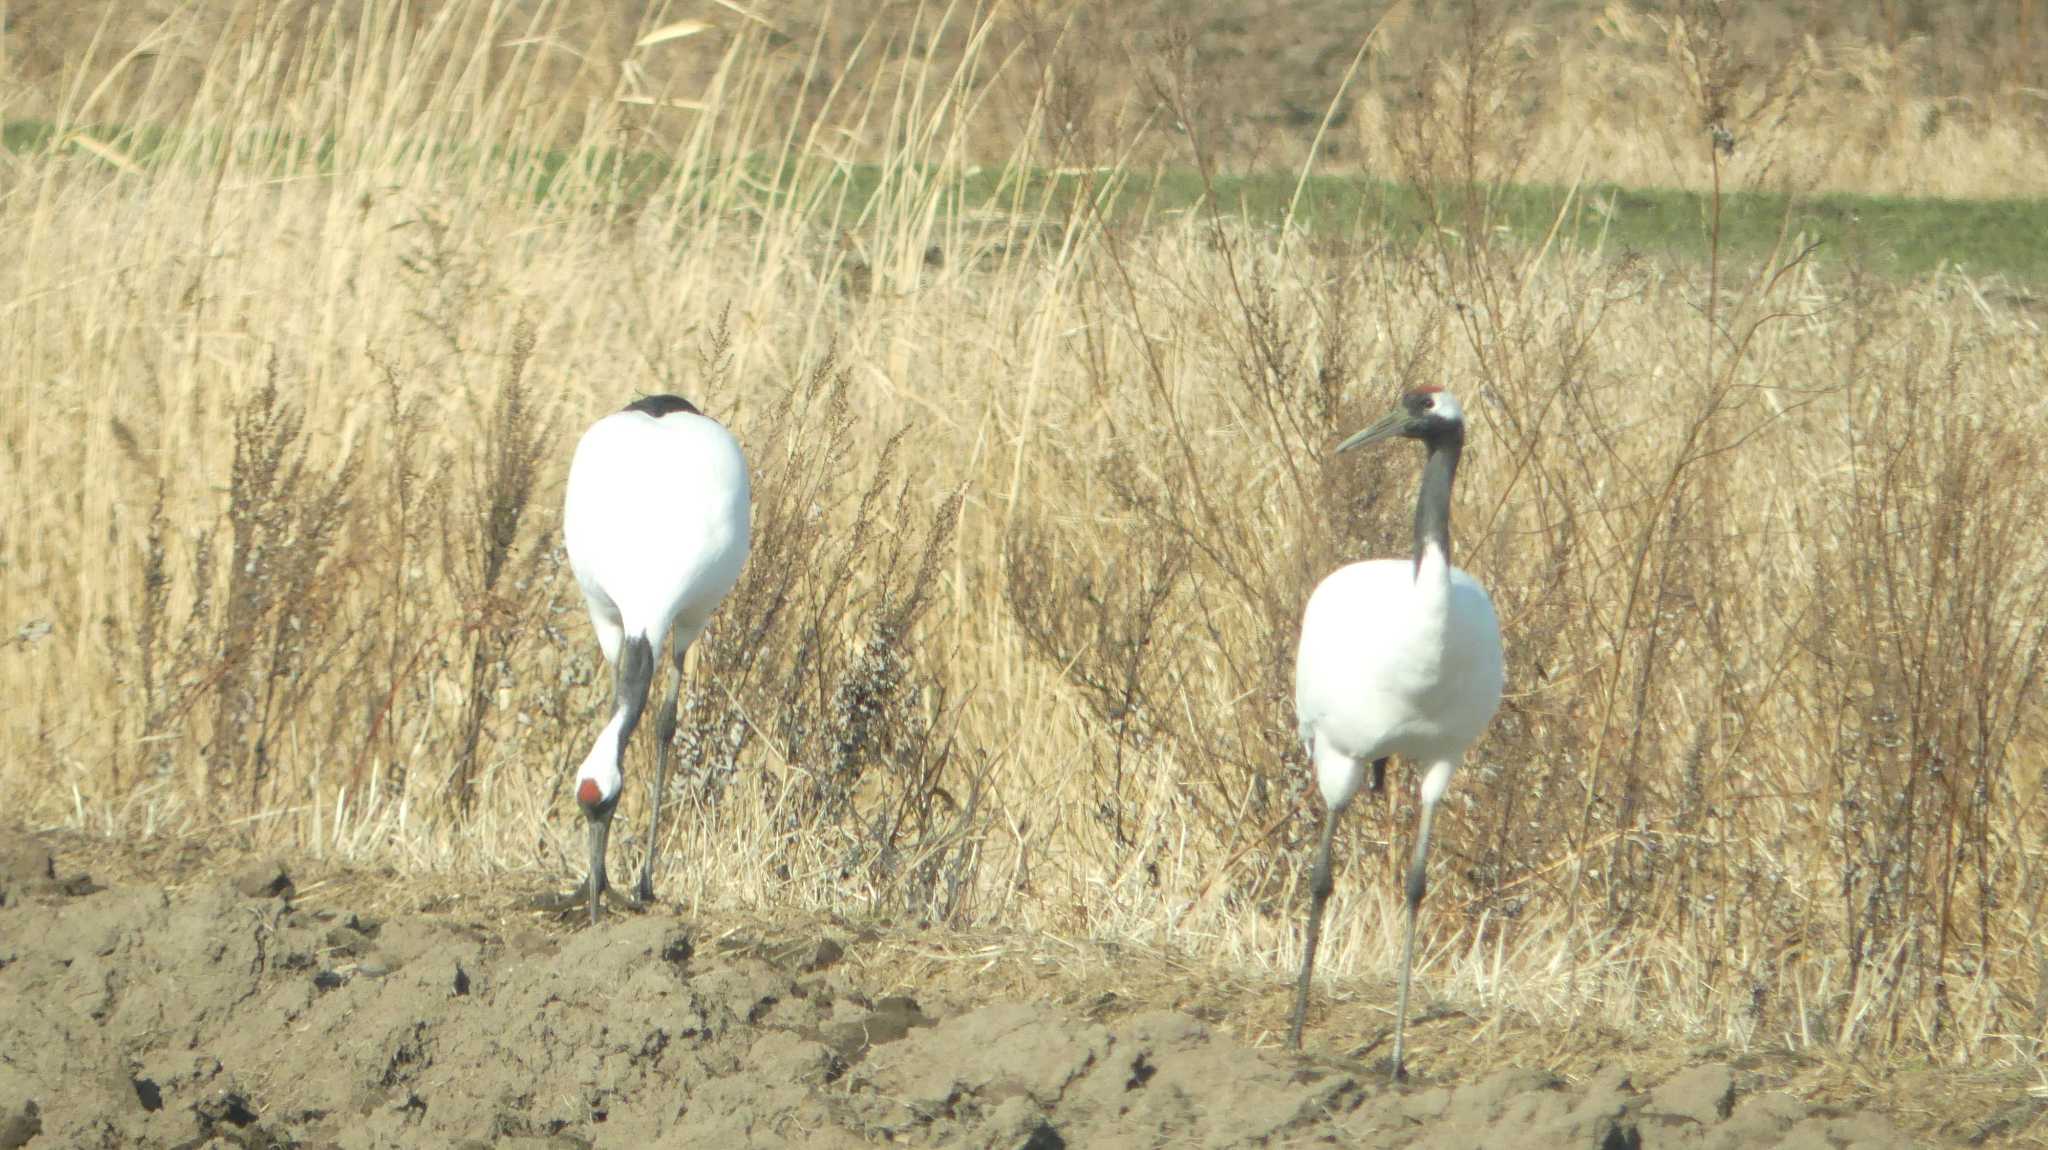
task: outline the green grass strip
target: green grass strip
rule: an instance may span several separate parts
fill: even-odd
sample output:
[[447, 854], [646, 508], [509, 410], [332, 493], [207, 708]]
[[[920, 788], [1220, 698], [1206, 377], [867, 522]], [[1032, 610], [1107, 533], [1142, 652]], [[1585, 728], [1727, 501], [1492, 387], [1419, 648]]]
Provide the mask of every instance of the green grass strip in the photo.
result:
[[[1828, 194], [1796, 198], [1780, 192], [1735, 191], [1722, 197], [1722, 245], [1728, 259], [1761, 259], [1789, 226], [1788, 237], [1801, 245], [1818, 240], [1817, 265], [1832, 272], [1854, 267], [1889, 278], [1914, 279], [1945, 265], [1978, 277], [1996, 275], [2023, 282], [2048, 282], [2048, 199], [1969, 200]], [[1670, 189], [1526, 184], [1489, 189], [1479, 198], [1478, 226], [1514, 243], [1539, 244], [1557, 227], [1554, 243], [1618, 254], [1626, 250], [1679, 261], [1705, 257], [1710, 199], [1705, 193]], [[1440, 192], [1436, 211], [1407, 184], [1361, 175], [1318, 175], [1307, 181], [1295, 224], [1308, 231], [1420, 238], [1432, 225], [1461, 233], [1469, 227], [1460, 189]], [[1287, 213], [1296, 177], [1280, 172], [1221, 176], [1213, 183], [1213, 205], [1194, 171], [1170, 170], [1159, 173], [1130, 172], [1101, 208], [1112, 221], [1150, 220], [1212, 209], [1257, 225], [1277, 226]], [[634, 202], [667, 185], [672, 167], [666, 157], [647, 153], [545, 154], [524, 165], [503, 154], [432, 143], [454, 167], [476, 159], [525, 174], [533, 195], [543, 200], [561, 189], [570, 173]], [[1075, 173], [1028, 172], [1023, 197], [1015, 197], [1017, 174], [984, 168], [957, 178], [947, 204], [1049, 203], [1071, 211], [1083, 195], [1099, 193], [1101, 179]], [[145, 170], [173, 151], [173, 141], [162, 130], [97, 127], [87, 132]], [[902, 191], [903, 172], [856, 164], [830, 176], [845, 181], [849, 206], [856, 217], [888, 184]], [[297, 148], [294, 168], [329, 171], [334, 163], [331, 142], [311, 144], [268, 135], [242, 142], [244, 156]], [[777, 179], [763, 160], [743, 183], [764, 207], [802, 180], [815, 182], [819, 168], [804, 176], [794, 163]], [[47, 123], [14, 120], [0, 127], [0, 147], [21, 156], [52, 146], [53, 128]]]

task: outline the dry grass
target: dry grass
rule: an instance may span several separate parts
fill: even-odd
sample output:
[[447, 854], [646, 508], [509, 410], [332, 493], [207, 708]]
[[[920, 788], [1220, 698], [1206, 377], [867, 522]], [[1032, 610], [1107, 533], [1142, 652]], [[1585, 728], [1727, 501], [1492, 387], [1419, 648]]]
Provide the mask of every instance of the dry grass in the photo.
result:
[[[1804, 20], [1796, 5], [1681, 3], [1573, 5], [1536, 25], [1516, 22], [1514, 6], [1498, 6], [1500, 66], [1515, 82], [1486, 86], [1486, 118], [1499, 138], [1516, 140], [1515, 154], [1500, 176], [1544, 183], [1707, 188], [1714, 174], [1697, 143], [1703, 111], [1702, 71], [1717, 67], [1721, 94], [1713, 116], [1736, 144], [1721, 173], [1726, 187], [1941, 197], [2034, 197], [2048, 189], [2048, 91], [2042, 90], [2041, 29], [2019, 35], [2019, 5], [1812, 5]], [[1370, 172], [1400, 171], [1395, 122], [1460, 102], [1471, 13], [1494, 6], [1396, 6], [1373, 42], [1350, 128], [1356, 151], [1343, 157]], [[1907, 20], [1884, 21], [1882, 9], [1910, 10]]]
[[[1503, 59], [1517, 83], [1492, 89], [1489, 115], [1502, 135], [1522, 141], [1512, 176], [1540, 183], [1705, 188], [1710, 174], [1696, 147], [1699, 96], [1679, 77], [1702, 22], [1723, 18], [1733, 61], [1728, 126], [1740, 143], [1726, 172], [1731, 186], [1912, 196], [2026, 197], [2048, 190], [2048, 32], [2029, 0], [1877, 0], [1855, 4], [1705, 3], [1698, 0], [1556, 0], [1537, 6], [1446, 0], [1292, 0], [1039, 2], [996, 5], [973, 39], [956, 33], [974, 9], [897, 0], [876, 5], [774, 0], [728, 6], [641, 0], [491, 6], [467, 0], [421, 0], [402, 9], [371, 0], [297, 6], [240, 0], [9, 0], [0, 52], [0, 119], [107, 121], [117, 107], [180, 107], [214, 83], [223, 45], [273, 56], [330, 38], [406, 36], [427, 81], [496, 85], [511, 74], [534, 103], [518, 111], [520, 139], [572, 147], [600, 127], [664, 154], [688, 145], [703, 128], [695, 108], [748, 92], [772, 120], [838, 110], [809, 146], [848, 161], [894, 156], [901, 139], [856, 106], [893, 99], [902, 81], [953, 75], [972, 60], [972, 130], [958, 143], [969, 162], [1000, 166], [1027, 145], [1049, 167], [1119, 160], [1138, 169], [1185, 165], [1190, 131], [1229, 169], [1297, 168], [1312, 149], [1320, 171], [1398, 175], [1389, 122], [1424, 111], [1454, 93], [1473, 11], [1504, 21]], [[1170, 107], [1156, 81], [1179, 63], [1200, 62], [1202, 96]], [[406, 97], [363, 111], [402, 131]], [[728, 56], [739, 29], [755, 36], [744, 60]], [[725, 126], [776, 135], [773, 123]], [[668, 35], [644, 48], [635, 43], [656, 28]], [[498, 48], [476, 53], [489, 28]]]
[[[539, 885], [572, 873], [579, 825], [562, 788], [608, 704], [554, 519], [574, 431], [641, 391], [679, 390], [734, 426], [758, 470], [756, 558], [693, 661], [663, 892], [699, 905], [809, 907], [1128, 940], [1253, 973], [1292, 967], [1312, 817], [1289, 705], [1293, 628], [1312, 581], [1340, 560], [1399, 548], [1414, 476], [1405, 457], [1337, 461], [1328, 448], [1403, 383], [1453, 384], [1474, 418], [1457, 510], [1461, 562], [1491, 585], [1509, 637], [1510, 696], [1453, 790], [1419, 969], [1425, 988], [1494, 1011], [1738, 1044], [2031, 1063], [2048, 1031], [2040, 685], [2048, 570], [2040, 325], [1956, 276], [1912, 284], [1820, 275], [1789, 242], [1760, 266], [1659, 267], [1616, 252], [1487, 243], [1485, 188], [1521, 165], [1499, 96], [1518, 70], [1513, 27], [1475, 23], [1441, 93], [1387, 122], [1387, 153], [1450, 226], [1410, 245], [1365, 235], [1311, 237], [1200, 216], [1116, 226], [1009, 193], [963, 202], [967, 165], [1094, 166], [1106, 187], [1146, 148], [1215, 170], [1213, 81], [1170, 43], [1142, 74], [1159, 117], [1065, 118], [1075, 87], [954, 7], [918, 14], [931, 54], [895, 55], [888, 35], [796, 40], [723, 8], [692, 45], [717, 45], [710, 77], [653, 112], [623, 78], [670, 45], [579, 58], [636, 100], [562, 98], [570, 6], [454, 3], [402, 21], [375, 3], [314, 29], [262, 4], [168, 31], [196, 81], [135, 77], [101, 53], [40, 95], [54, 120], [168, 127], [145, 164], [140, 135], [59, 140], [0, 169], [0, 569], [12, 641], [0, 652], [0, 799], [18, 818], [125, 836], [239, 828], [255, 840], [419, 870], [493, 869]], [[1325, 981], [1388, 969], [1410, 786], [1346, 822]], [[1707, 111], [1741, 95], [1740, 42], [1724, 30], [1686, 43], [1666, 78]], [[669, 182], [632, 198], [607, 160], [620, 145], [669, 149]], [[880, 193], [855, 200], [843, 179], [851, 152], [883, 164]], [[1686, 162], [1734, 183], [1698, 130]], [[633, 849], [643, 760], [618, 836]], [[756, 156], [781, 156], [788, 179], [762, 181]]]

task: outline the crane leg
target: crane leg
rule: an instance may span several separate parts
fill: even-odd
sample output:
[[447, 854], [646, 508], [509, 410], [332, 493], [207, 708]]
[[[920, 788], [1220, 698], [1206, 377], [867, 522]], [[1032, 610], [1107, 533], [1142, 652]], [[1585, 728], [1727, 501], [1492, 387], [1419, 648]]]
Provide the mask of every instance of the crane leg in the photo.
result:
[[678, 709], [688, 642], [679, 638], [675, 644], [672, 658], [674, 674], [669, 695], [656, 717], [655, 734], [657, 746], [656, 764], [652, 787], [647, 852], [637, 888], [637, 896], [641, 902], [651, 904], [654, 899], [653, 875], [659, 844], [659, 818], [678, 715]]
[[1392, 1058], [1392, 1078], [1397, 1081], [1404, 1079], [1405, 1027], [1408, 1011], [1418, 911], [1427, 889], [1427, 860], [1437, 805], [1447, 787], [1453, 767], [1451, 763], [1437, 763], [1431, 767], [1423, 782], [1416, 843], [1406, 882], [1407, 924], [1402, 964], [1399, 982], [1394, 1052]]
[[1326, 814], [1319, 841], [1310, 883], [1311, 902], [1305, 935], [1303, 965], [1297, 982], [1296, 997], [1289, 1042], [1292, 1049], [1300, 1049], [1313, 967], [1326, 902], [1333, 888], [1330, 857], [1334, 828], [1342, 809], [1328, 809]]

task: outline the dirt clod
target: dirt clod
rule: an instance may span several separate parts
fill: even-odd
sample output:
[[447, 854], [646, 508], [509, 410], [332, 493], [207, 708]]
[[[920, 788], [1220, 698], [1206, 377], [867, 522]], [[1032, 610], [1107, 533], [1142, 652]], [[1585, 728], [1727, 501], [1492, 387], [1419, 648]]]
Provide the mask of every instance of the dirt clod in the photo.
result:
[[0, 1119], [0, 1150], [20, 1150], [41, 1134], [43, 1127], [38, 1103], [31, 1098]]
[[0, 907], [28, 898], [46, 896], [79, 897], [100, 889], [87, 874], [76, 874], [59, 879], [54, 854], [46, 847], [24, 836], [0, 836]]
[[19, 838], [12, 838], [0, 844], [0, 884], [12, 885], [54, 880], [55, 876], [54, 856], [48, 849], [30, 840]]
[[819, 940], [810, 958], [801, 968], [807, 973], [817, 972], [828, 969], [839, 962], [844, 954], [844, 947], [834, 939], [827, 937]]
[[903, 1039], [912, 1029], [933, 1026], [933, 1021], [924, 1015], [912, 998], [893, 995], [877, 1003], [875, 1008], [852, 1020], [835, 1024], [825, 1029], [824, 1040], [849, 1063], [860, 1060], [871, 1048]]
[[1708, 1064], [1687, 1069], [1652, 1090], [1647, 1108], [1648, 1113], [1674, 1116], [1704, 1125], [1727, 1119], [1733, 1111], [1736, 1095], [1735, 1071], [1723, 1064]]
[[290, 898], [294, 892], [294, 884], [282, 862], [272, 859], [258, 862], [245, 867], [235, 873], [231, 883], [237, 892], [248, 898]]

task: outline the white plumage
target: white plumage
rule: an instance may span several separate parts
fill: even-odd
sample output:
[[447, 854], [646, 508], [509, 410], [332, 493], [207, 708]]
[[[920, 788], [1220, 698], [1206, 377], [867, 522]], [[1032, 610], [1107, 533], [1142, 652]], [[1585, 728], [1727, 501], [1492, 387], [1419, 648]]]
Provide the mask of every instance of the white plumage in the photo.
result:
[[1300, 1041], [1322, 912], [1331, 887], [1329, 852], [1336, 819], [1356, 796], [1371, 763], [1377, 789], [1387, 759], [1397, 754], [1423, 767], [1416, 846], [1407, 882], [1408, 921], [1397, 1012], [1393, 1073], [1401, 1076], [1416, 914], [1426, 889], [1426, 863], [1433, 817], [1466, 748], [1481, 735], [1498, 706], [1505, 676], [1498, 622], [1489, 597], [1477, 580], [1450, 564], [1449, 508], [1451, 488], [1463, 441], [1463, 413], [1450, 393], [1425, 388], [1405, 395], [1399, 409], [1341, 444], [1339, 451], [1395, 436], [1420, 440], [1429, 448], [1415, 517], [1415, 550], [1412, 559], [1364, 561], [1343, 567], [1320, 582], [1306, 607], [1297, 659], [1296, 706], [1299, 733], [1313, 763], [1327, 810], [1310, 887], [1312, 898], [1291, 1038], [1296, 1047]]
[[584, 889], [594, 923], [606, 884], [604, 854], [609, 825], [623, 783], [622, 755], [645, 706], [657, 655], [664, 640], [670, 638], [675, 675], [670, 697], [657, 719], [657, 760], [648, 830], [648, 854], [637, 892], [640, 900], [650, 900], [660, 804], [685, 654], [739, 578], [750, 548], [750, 488], [747, 465], [738, 443], [724, 427], [675, 396], [651, 396], [598, 421], [581, 436], [571, 465], [564, 509], [564, 541], [606, 659], [615, 669], [616, 710], [578, 771], [574, 791], [591, 829], [591, 873]]
[[1301, 736], [1316, 765], [1319, 789], [1328, 807], [1342, 810], [1361, 788], [1365, 763], [1397, 754], [1422, 765], [1454, 760], [1482, 732], [1495, 710], [1503, 680], [1502, 654], [1496, 618], [1488, 595], [1471, 575], [1453, 566], [1447, 573], [1433, 550], [1420, 567], [1410, 560], [1373, 560], [1350, 564], [1320, 582], [1305, 611], [1297, 663], [1297, 718]]

